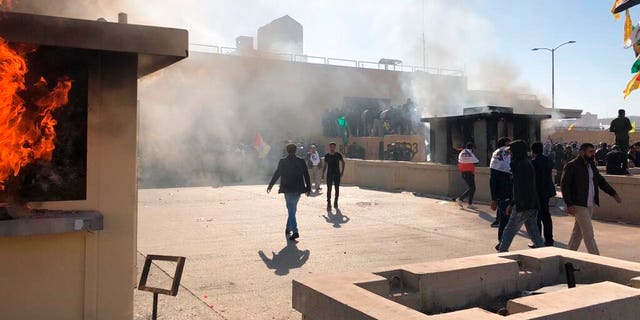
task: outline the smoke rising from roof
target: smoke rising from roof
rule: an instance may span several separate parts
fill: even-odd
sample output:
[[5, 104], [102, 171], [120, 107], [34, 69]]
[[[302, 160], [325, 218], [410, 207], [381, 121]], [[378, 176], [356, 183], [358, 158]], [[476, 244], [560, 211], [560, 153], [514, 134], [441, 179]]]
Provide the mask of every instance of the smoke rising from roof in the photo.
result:
[[520, 84], [518, 67], [495, 57], [497, 42], [491, 22], [473, 10], [472, 1], [425, 0], [425, 15], [423, 19], [422, 1], [360, 1], [320, 0], [316, 1], [186, 0], [127, 1], [123, 0], [52, 1], [22, 0], [14, 6], [16, 11], [96, 20], [99, 16], [116, 23], [118, 12], [127, 12], [130, 23], [183, 28], [190, 30], [190, 43], [198, 43], [233, 46], [235, 37], [241, 35], [254, 36], [259, 27], [287, 13], [304, 25], [305, 54], [373, 61], [383, 58], [400, 58], [405, 64], [423, 66], [423, 20], [429, 67], [465, 68], [471, 88], [498, 91], [490, 94], [469, 94], [466, 89], [467, 78], [432, 78], [410, 75], [360, 75], [355, 68], [341, 68], [301, 64], [285, 64], [281, 61], [247, 58], [243, 60], [208, 59], [206, 55], [192, 53], [189, 59], [141, 80], [139, 90], [141, 126], [140, 131], [141, 175], [151, 185], [207, 184], [223, 175], [239, 175], [242, 180], [259, 177], [259, 171], [247, 168], [270, 167], [274, 163], [244, 163], [238, 160], [243, 153], [249, 152], [255, 135], [259, 134], [278, 152], [285, 139], [314, 138], [322, 133], [322, 118], [324, 109], [341, 107], [344, 96], [389, 98], [395, 106], [410, 98], [423, 108], [424, 116], [460, 114], [464, 106], [490, 104], [512, 104], [526, 87]]

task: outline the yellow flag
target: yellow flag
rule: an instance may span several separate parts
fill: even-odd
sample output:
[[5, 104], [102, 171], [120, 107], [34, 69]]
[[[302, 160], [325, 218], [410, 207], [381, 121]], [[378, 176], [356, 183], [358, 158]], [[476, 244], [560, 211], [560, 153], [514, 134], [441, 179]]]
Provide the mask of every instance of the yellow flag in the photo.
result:
[[567, 129], [569, 131], [573, 131], [574, 127], [575, 129], [576, 123], [574, 123], [570, 125], [569, 126]]
[[628, 83], [626, 87], [623, 92], [624, 93], [624, 97], [625, 99], [629, 96], [631, 92], [639, 88], [640, 86], [640, 73], [636, 73]]
[[632, 123], [632, 129], [628, 132], [631, 133], [635, 133], [636, 131], [636, 123], [634, 120]]
[[626, 10], [625, 13], [624, 35], [624, 44], [626, 48], [627, 48], [631, 47], [632, 43], [631, 39], [630, 38], [633, 31], [633, 24], [630, 15], [629, 10]]
[[619, 20], [620, 16], [619, 13], [614, 13], [614, 12], [616, 8], [619, 4], [622, 1], [620, 0], [615, 0], [612, 8], [611, 11], [613, 13], [615, 21]]

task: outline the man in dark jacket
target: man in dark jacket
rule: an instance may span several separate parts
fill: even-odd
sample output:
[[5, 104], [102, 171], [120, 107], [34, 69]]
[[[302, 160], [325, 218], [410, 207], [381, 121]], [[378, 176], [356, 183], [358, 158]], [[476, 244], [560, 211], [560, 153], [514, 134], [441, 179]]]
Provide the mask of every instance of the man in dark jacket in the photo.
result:
[[606, 166], [607, 161], [606, 159], [609, 152], [609, 151], [607, 143], [602, 142], [601, 144], [600, 142], [599, 148], [596, 150], [595, 157], [596, 162], [597, 166]]
[[539, 207], [539, 202], [536, 185], [534, 168], [527, 156], [529, 149], [528, 144], [522, 140], [515, 140], [508, 145], [511, 152], [511, 170], [513, 178], [513, 198], [510, 205], [507, 209], [507, 213], [510, 217], [502, 237], [499, 248], [499, 252], [507, 252], [514, 238], [522, 226], [524, 224], [529, 235], [533, 241], [535, 247], [540, 247], [544, 246], [544, 242], [538, 230], [537, 223], [537, 214]]
[[589, 253], [599, 255], [599, 251], [595, 239], [591, 218], [594, 206], [599, 205], [599, 198], [598, 187], [614, 198], [620, 204], [622, 199], [600, 174], [594, 162], [595, 146], [590, 143], [585, 143], [580, 146], [580, 152], [577, 158], [567, 163], [565, 167], [561, 182], [562, 195], [567, 207], [567, 213], [575, 217], [575, 222], [571, 237], [568, 244], [568, 249], [576, 251], [584, 237], [585, 245]]
[[615, 144], [619, 146], [622, 152], [627, 152], [629, 145], [629, 132], [632, 128], [631, 122], [625, 115], [625, 109], [618, 109], [618, 117], [611, 122], [610, 127], [610, 132], [615, 133]]
[[537, 224], [539, 231], [543, 231], [542, 227], [544, 226], [544, 242], [545, 246], [554, 246], [553, 233], [553, 229], [551, 215], [549, 209], [549, 198], [556, 196], [556, 189], [552, 179], [553, 160], [543, 155], [543, 144], [540, 142], [534, 142], [531, 147], [533, 157], [532, 162], [535, 172], [536, 184], [540, 207], [537, 218]]
[[296, 218], [297, 204], [302, 194], [304, 193], [309, 196], [311, 189], [310, 177], [305, 160], [296, 156], [297, 148], [296, 144], [288, 144], [286, 149], [288, 156], [280, 160], [267, 189], [268, 194], [277, 180], [281, 178], [279, 193], [284, 193], [288, 213], [288, 217], [285, 234], [291, 240], [299, 239], [299, 235]]
[[628, 170], [628, 166], [627, 155], [621, 151], [617, 145], [614, 145], [611, 151], [607, 153], [606, 158], [606, 173], [612, 175], [625, 175], [629, 174]]

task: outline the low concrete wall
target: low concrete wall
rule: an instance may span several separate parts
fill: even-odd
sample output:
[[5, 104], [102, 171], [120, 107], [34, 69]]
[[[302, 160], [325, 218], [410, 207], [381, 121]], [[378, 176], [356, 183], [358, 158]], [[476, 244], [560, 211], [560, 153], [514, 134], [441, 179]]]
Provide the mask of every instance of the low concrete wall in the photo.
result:
[[[456, 197], [464, 191], [466, 186], [456, 166], [431, 163], [413, 163], [394, 161], [383, 161], [348, 159], [345, 171], [344, 182], [362, 187], [386, 190], [402, 190], [448, 197]], [[640, 197], [635, 196], [640, 188], [640, 176], [618, 176], [604, 175], [607, 180], [620, 195], [623, 199], [623, 205], [618, 205], [611, 197], [600, 191], [601, 206], [595, 210], [594, 215], [595, 219], [620, 221], [633, 224], [640, 224]], [[478, 167], [475, 172], [476, 188], [475, 201], [482, 202], [490, 202], [489, 178], [490, 169], [486, 167]]]
[[[383, 143], [384, 149], [386, 152], [388, 144], [395, 143], [408, 143], [412, 145], [412, 148], [415, 153], [414, 157], [411, 160], [411, 162], [424, 162], [426, 159], [426, 147], [424, 141], [424, 136], [420, 135], [386, 135], [382, 137], [349, 137], [349, 143], [355, 143], [354, 142], [364, 148], [364, 158], [368, 160], [378, 160], [380, 157], [380, 143]], [[323, 144], [327, 150], [329, 142], [334, 142], [338, 145], [338, 150], [342, 150], [342, 138], [336, 138], [318, 137], [311, 140], [317, 143]]]
[[[413, 163], [397, 161], [381, 161], [346, 159], [347, 164], [345, 169], [344, 182], [362, 187], [389, 190], [403, 190], [449, 197], [455, 197], [464, 191], [466, 186], [456, 166], [431, 163]], [[490, 202], [489, 177], [489, 168], [481, 167], [476, 169], [476, 190], [475, 199], [482, 202]]]
[[640, 176], [625, 176], [603, 175], [608, 182], [617, 192], [621, 196], [623, 200], [622, 204], [617, 204], [614, 199], [602, 191], [600, 191], [600, 207], [594, 211], [594, 218], [604, 220], [620, 221], [635, 224], [640, 224], [640, 197], [637, 196], [640, 189]]

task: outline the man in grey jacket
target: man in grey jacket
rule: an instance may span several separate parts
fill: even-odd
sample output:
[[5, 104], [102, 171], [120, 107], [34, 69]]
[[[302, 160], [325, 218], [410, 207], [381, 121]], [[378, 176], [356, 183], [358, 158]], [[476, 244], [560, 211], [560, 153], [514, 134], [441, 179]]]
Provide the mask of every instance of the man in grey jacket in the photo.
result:
[[507, 209], [507, 215], [509, 215], [509, 220], [503, 234], [499, 248], [499, 252], [507, 252], [514, 238], [524, 223], [527, 232], [533, 241], [535, 247], [540, 247], [544, 246], [544, 242], [539, 232], [537, 224], [537, 214], [540, 206], [536, 188], [535, 171], [531, 161], [526, 157], [529, 150], [528, 144], [522, 140], [515, 140], [508, 145], [511, 152], [511, 168], [513, 179], [513, 197], [511, 203]]

